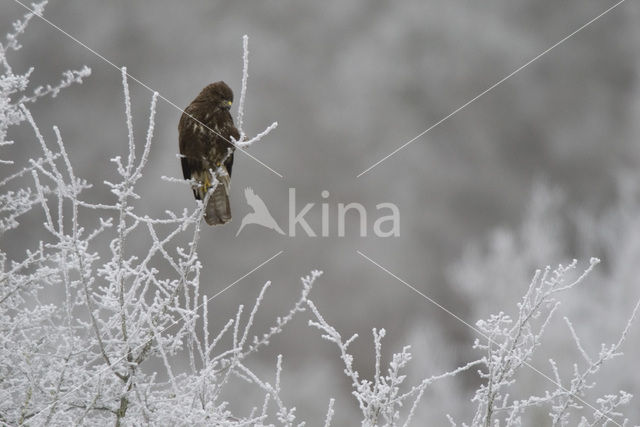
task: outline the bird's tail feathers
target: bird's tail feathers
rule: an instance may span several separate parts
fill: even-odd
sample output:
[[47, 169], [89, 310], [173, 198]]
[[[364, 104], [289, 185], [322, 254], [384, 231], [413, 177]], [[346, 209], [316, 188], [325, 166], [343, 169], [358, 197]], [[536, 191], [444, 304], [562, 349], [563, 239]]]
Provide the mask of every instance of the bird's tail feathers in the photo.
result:
[[214, 225], [225, 224], [231, 220], [231, 213], [229, 197], [230, 179], [229, 174], [220, 174], [217, 178], [219, 181], [209, 198], [207, 204], [205, 211], [205, 221], [210, 225]]

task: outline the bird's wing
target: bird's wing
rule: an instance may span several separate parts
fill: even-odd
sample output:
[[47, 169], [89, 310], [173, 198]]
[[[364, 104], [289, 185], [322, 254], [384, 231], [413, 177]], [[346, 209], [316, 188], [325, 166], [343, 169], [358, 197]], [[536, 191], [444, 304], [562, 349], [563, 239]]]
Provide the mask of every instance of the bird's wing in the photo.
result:
[[197, 130], [197, 122], [193, 120], [191, 116], [197, 117], [197, 110], [191, 103], [187, 108], [181, 117], [178, 125], [179, 141], [179, 147], [184, 178], [188, 179], [192, 178], [194, 173], [201, 172], [204, 168], [202, 157], [205, 153], [206, 141], [203, 140], [202, 133]]

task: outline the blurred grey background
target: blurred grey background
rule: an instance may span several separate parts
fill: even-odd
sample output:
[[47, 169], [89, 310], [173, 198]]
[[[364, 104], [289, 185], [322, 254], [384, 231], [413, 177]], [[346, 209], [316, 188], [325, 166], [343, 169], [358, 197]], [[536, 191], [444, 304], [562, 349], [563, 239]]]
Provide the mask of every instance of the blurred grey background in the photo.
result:
[[[472, 359], [473, 332], [358, 255], [358, 249], [471, 323], [490, 312], [511, 309], [536, 267], [598, 254], [598, 242], [587, 246], [575, 227], [549, 234], [559, 248], [535, 256], [507, 286], [513, 294], [496, 293], [491, 276], [475, 282], [457, 268], [475, 246], [478, 278], [492, 251], [489, 237], [498, 226], [516, 235], [530, 214], [537, 182], [563, 194], [558, 219], [580, 209], [595, 218], [617, 202], [620, 173], [637, 169], [640, 103], [640, 3], [628, 1], [360, 178], [359, 173], [609, 7], [610, 1], [495, 0], [472, 2], [457, 0], [357, 1], [141, 1], [52, 0], [45, 13], [51, 21], [183, 108], [208, 82], [225, 80], [239, 96], [242, 62], [242, 34], [249, 34], [250, 62], [245, 128], [251, 136], [276, 120], [279, 128], [250, 152], [285, 177], [280, 178], [241, 153], [236, 153], [232, 186], [232, 224], [204, 230], [200, 254], [205, 266], [202, 287], [210, 296], [282, 249], [283, 254], [214, 300], [210, 309], [217, 323], [231, 316], [239, 303], [250, 304], [265, 281], [274, 281], [254, 331], [260, 333], [291, 306], [300, 288], [298, 278], [314, 268], [326, 271], [311, 295], [327, 320], [345, 335], [361, 334], [353, 348], [363, 375], [372, 375], [371, 327], [387, 328], [383, 351], [387, 358], [407, 343], [414, 346], [412, 383]], [[21, 41], [25, 48], [10, 57], [17, 72], [34, 65], [33, 85], [55, 81], [63, 70], [89, 65], [94, 73], [84, 84], [65, 90], [58, 98], [41, 101], [32, 111], [45, 136], [53, 143], [52, 125], [59, 125], [77, 173], [96, 184], [89, 197], [95, 200], [114, 200], [103, 182], [114, 176], [112, 157], [126, 153], [126, 130], [119, 72], [42, 21], [35, 20]], [[330, 395], [337, 398], [336, 425], [357, 425], [358, 411], [335, 348], [307, 325], [305, 314], [251, 362], [273, 372], [276, 354], [284, 354], [285, 398], [314, 426], [323, 418]], [[144, 197], [139, 209], [153, 215], [196, 205], [188, 188], [160, 180], [161, 175], [182, 177], [177, 154], [177, 124], [181, 112], [160, 100], [153, 151], [139, 192]], [[249, 212], [242, 190], [252, 186], [286, 231], [289, 188], [296, 188], [298, 211], [305, 203], [317, 203], [306, 218], [319, 234], [323, 190], [329, 191], [331, 237], [288, 237], [251, 225], [235, 238], [242, 216]], [[446, 411], [463, 417], [477, 379], [473, 373], [435, 388], [422, 399], [420, 419], [444, 426]], [[400, 237], [381, 239], [371, 235], [376, 203], [395, 202], [401, 211]], [[358, 216], [350, 214], [345, 238], [336, 236], [337, 203], [361, 202], [369, 211], [369, 237], [358, 237]], [[137, 141], [144, 141], [150, 92], [131, 81]], [[9, 135], [20, 142], [11, 155], [28, 159], [38, 148], [26, 126]], [[0, 0], [0, 34], [25, 10], [11, 0]], [[37, 243], [27, 225], [9, 235], [16, 253]], [[628, 305], [611, 322], [611, 332], [620, 330], [629, 311]], [[464, 275], [472, 292], [459, 283]], [[624, 388], [638, 391], [638, 381]], [[546, 253], [557, 253], [558, 258], [545, 259]], [[24, 221], [42, 222], [36, 215]]]

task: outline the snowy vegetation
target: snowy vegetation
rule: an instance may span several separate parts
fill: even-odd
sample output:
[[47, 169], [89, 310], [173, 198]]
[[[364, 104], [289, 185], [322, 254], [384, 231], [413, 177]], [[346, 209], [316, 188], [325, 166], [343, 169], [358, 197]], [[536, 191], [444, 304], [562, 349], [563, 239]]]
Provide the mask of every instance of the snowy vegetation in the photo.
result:
[[[54, 95], [62, 88], [87, 76], [88, 70], [67, 73], [61, 85], [36, 90], [33, 96], [14, 97], [27, 88], [29, 73], [14, 76], [5, 56], [8, 49], [18, 50], [16, 38], [34, 16], [28, 13], [1, 47], [4, 72], [2, 79], [2, 130], [27, 121], [40, 148], [39, 157], [32, 158], [23, 169], [1, 181], [4, 189], [17, 185], [18, 189], [3, 191], [1, 234], [20, 226], [18, 218], [33, 209], [40, 209], [44, 218], [41, 243], [19, 260], [8, 260], [4, 252], [0, 253], [2, 264], [0, 379], [0, 422], [7, 425], [67, 425], [115, 423], [264, 425], [270, 415], [287, 426], [295, 420], [294, 409], [287, 408], [279, 397], [279, 377], [282, 359], [278, 358], [275, 385], [258, 378], [243, 361], [268, 343], [297, 313], [303, 310], [313, 283], [321, 274], [318, 270], [303, 278], [300, 299], [261, 336], [251, 336], [254, 316], [270, 283], [264, 285], [247, 317], [241, 304], [234, 319], [216, 330], [208, 324], [207, 307], [212, 298], [200, 293], [200, 263], [197, 250], [204, 203], [179, 213], [169, 212], [162, 219], [138, 215], [131, 201], [140, 198], [135, 185], [142, 176], [152, 145], [157, 94], [152, 96], [146, 139], [141, 154], [136, 153], [126, 69], [122, 70], [128, 142], [128, 157], [112, 159], [121, 181], [108, 183], [114, 200], [91, 204], [82, 197], [92, 185], [75, 174], [59, 129], [54, 126], [55, 144], [51, 149], [37, 125], [27, 105], [48, 94]], [[224, 388], [231, 377], [241, 377], [265, 391], [265, 399], [254, 412], [244, 416], [232, 415], [224, 398]], [[130, 253], [129, 241], [147, 233], [152, 244], [139, 253]], [[174, 359], [187, 356], [189, 361], [189, 372], [174, 373]], [[160, 359], [165, 369], [161, 375], [146, 368], [152, 359]], [[156, 262], [167, 263], [173, 272], [165, 276], [154, 266]], [[99, 220], [92, 224], [84, 218], [87, 211], [100, 211]], [[109, 246], [100, 248], [96, 240], [107, 235]], [[267, 131], [242, 143], [244, 148], [265, 135]], [[187, 236], [187, 245], [171, 245], [176, 239]], [[230, 335], [231, 346], [223, 347], [225, 335]], [[36, 11], [42, 13], [43, 2]]]
[[[273, 378], [263, 378], [252, 369], [248, 357], [264, 348], [295, 316], [310, 315], [309, 325], [335, 346], [365, 426], [419, 426], [419, 405], [430, 405], [423, 397], [429, 387], [465, 371], [477, 371], [482, 383], [471, 398], [461, 403], [475, 410], [467, 421], [443, 414], [453, 426], [531, 426], [543, 407], [548, 425], [564, 426], [630, 425], [622, 412], [633, 396], [615, 386], [593, 401], [588, 394], [600, 369], [620, 356], [638, 310], [638, 303], [626, 314], [627, 324], [617, 325], [619, 335], [595, 352], [589, 351], [569, 318], [565, 318], [564, 340], [571, 340], [581, 359], [564, 372], [551, 355], [544, 369], [533, 358], [545, 345], [549, 326], [560, 304], [560, 295], [571, 292], [594, 273], [599, 260], [594, 257], [582, 271], [576, 261], [537, 271], [518, 304], [494, 315], [478, 306], [474, 345], [480, 357], [455, 369], [421, 379], [406, 376], [413, 355], [407, 345], [384, 363], [382, 348], [385, 329], [373, 330], [374, 377], [365, 379], [356, 369], [349, 347], [358, 336], [345, 339], [322, 315], [310, 298], [311, 289], [322, 273], [316, 270], [301, 278], [301, 291], [289, 311], [276, 318], [268, 329], [253, 322], [271, 282], [265, 282], [248, 312], [240, 305], [235, 316], [222, 326], [209, 324], [208, 307], [214, 296], [203, 295], [200, 285], [203, 266], [197, 256], [203, 205], [154, 218], [138, 213], [134, 202], [146, 196], [137, 192], [136, 185], [143, 175], [153, 146], [157, 92], [151, 98], [145, 143], [139, 147], [135, 141], [126, 69], [121, 69], [127, 134], [127, 158], [112, 158], [119, 180], [107, 183], [112, 199], [93, 202], [84, 197], [93, 184], [77, 176], [58, 127], [48, 139], [40, 129], [28, 106], [90, 76], [89, 68], [66, 72], [61, 82], [27, 92], [30, 72], [14, 74], [6, 55], [21, 48], [17, 40], [35, 15], [27, 14], [0, 45], [0, 147], [12, 144], [6, 133], [11, 126], [29, 126], [37, 143], [29, 162], [0, 177], [0, 378], [0, 424], [5, 425], [256, 425], [300, 425], [295, 408], [281, 397], [281, 375], [285, 372], [283, 355], [276, 357]], [[508, 271], [529, 271], [539, 259], [517, 250], [508, 237], [501, 236], [489, 255], [471, 252], [453, 274], [467, 292], [509, 292], [520, 276], [506, 277]], [[9, 259], [4, 248], [11, 231], [21, 226], [21, 216], [37, 211], [43, 220], [41, 227], [33, 230], [41, 242], [18, 259]], [[249, 413], [237, 414], [227, 390], [231, 380], [241, 380], [265, 396]], [[248, 70], [247, 41], [245, 37], [243, 78], [238, 119], [244, 149], [266, 136], [276, 124], [248, 140], [242, 127]], [[533, 370], [544, 390], [536, 395], [522, 380], [522, 371]], [[330, 399], [325, 420], [311, 420], [310, 425], [332, 425], [335, 401]], [[541, 238], [537, 227], [517, 247], [544, 247], [527, 239]], [[542, 208], [532, 210], [535, 219], [545, 217], [548, 198], [542, 198]], [[142, 235], [150, 244], [142, 250], [130, 243]], [[625, 210], [620, 214], [631, 224], [639, 221]], [[564, 251], [551, 247], [546, 253], [563, 257]], [[584, 216], [582, 226], [600, 227]], [[186, 369], [177, 369], [179, 359], [188, 361]], [[41, 15], [46, 1], [36, 5], [36, 13]], [[0, 151], [3, 164], [12, 164]]]

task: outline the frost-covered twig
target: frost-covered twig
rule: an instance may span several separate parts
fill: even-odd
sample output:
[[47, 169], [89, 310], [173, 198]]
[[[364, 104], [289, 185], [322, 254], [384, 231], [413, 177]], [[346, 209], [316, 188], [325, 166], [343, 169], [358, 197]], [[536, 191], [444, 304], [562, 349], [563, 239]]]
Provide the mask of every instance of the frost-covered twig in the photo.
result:
[[235, 147], [243, 150], [260, 141], [278, 126], [278, 122], [274, 122], [261, 132], [252, 138], [247, 138], [244, 128], [244, 115], [248, 75], [249, 58], [248, 41], [248, 35], [243, 35], [243, 62], [242, 79], [240, 97], [238, 105], [237, 120], [236, 124], [240, 135], [240, 137], [238, 141], [232, 138], [232, 142]]
[[[382, 348], [381, 340], [386, 334], [384, 329], [379, 330], [373, 329], [375, 368], [373, 381], [362, 379], [353, 366], [354, 358], [348, 351], [348, 347], [358, 336], [354, 335], [345, 341], [337, 330], [326, 321], [312, 301], [306, 302], [315, 316], [315, 320], [309, 320], [309, 325], [318, 329], [323, 333], [322, 337], [338, 346], [344, 366], [344, 372], [351, 380], [353, 389], [352, 393], [357, 399], [362, 416], [362, 423], [363, 427], [384, 426], [394, 426], [399, 425], [402, 416], [405, 420], [403, 426], [409, 426], [415, 414], [416, 407], [426, 388], [435, 381], [453, 376], [479, 364], [480, 360], [465, 365], [449, 372], [423, 379], [419, 384], [402, 393], [406, 376], [401, 371], [406, 367], [411, 359], [410, 346], [403, 347], [402, 351], [393, 355], [385, 374], [381, 370]], [[414, 398], [410, 408], [406, 415], [401, 416], [401, 410], [412, 397]]]
[[[585, 390], [590, 387], [586, 380], [598, 371], [603, 363], [619, 354], [619, 349], [637, 312], [637, 305], [619, 341], [610, 347], [603, 348], [598, 359], [594, 361], [585, 351], [571, 323], [566, 319], [571, 334], [579, 351], [587, 363], [587, 368], [581, 372], [575, 364], [574, 375], [569, 386], [563, 386], [561, 376], [554, 361], [550, 360], [555, 379], [555, 388], [541, 396], [532, 395], [525, 399], [512, 400], [506, 390], [516, 382], [516, 374], [522, 366], [529, 364], [535, 350], [542, 345], [542, 339], [544, 332], [559, 304], [555, 297], [558, 292], [565, 291], [579, 285], [598, 263], [598, 259], [592, 258], [589, 267], [574, 280], [568, 281], [569, 274], [574, 271], [577, 265], [575, 260], [567, 266], [560, 266], [553, 271], [549, 268], [536, 273], [524, 297], [518, 305], [518, 315], [514, 322], [509, 315], [501, 312], [477, 323], [479, 330], [489, 339], [486, 344], [477, 339], [474, 347], [488, 352], [483, 359], [485, 370], [479, 372], [481, 377], [487, 381], [476, 392], [473, 400], [478, 405], [471, 426], [491, 426], [502, 421], [506, 425], [520, 425], [522, 414], [529, 408], [544, 405], [551, 406], [552, 425], [564, 426], [569, 425], [570, 408], [577, 405], [590, 406], [583, 398]], [[599, 414], [608, 422], [617, 423], [604, 412], [600, 410]]]
[[240, 135], [240, 141], [244, 141], [245, 137], [244, 128], [244, 112], [248, 78], [249, 53], [248, 46], [248, 35], [244, 34], [243, 37], [243, 65], [241, 87], [240, 97], [238, 105], [237, 122], [237, 127], [239, 131]]
[[331, 398], [329, 402], [327, 413], [325, 419], [324, 427], [330, 427], [332, 419], [334, 415], [334, 407], [335, 399]]
[[[22, 74], [15, 74], [7, 58], [7, 52], [16, 51], [22, 48], [19, 42], [19, 38], [25, 31], [28, 25], [34, 16], [42, 14], [48, 1], [45, 0], [32, 5], [32, 11], [25, 14], [23, 18], [13, 23], [13, 32], [6, 34], [6, 43], [0, 43], [0, 65], [4, 69], [0, 76], [0, 147], [13, 144], [13, 141], [6, 140], [8, 127], [18, 125], [26, 119], [20, 110], [20, 105], [26, 103], [32, 103], [45, 96], [50, 95], [55, 98], [61, 90], [73, 84], [79, 84], [91, 74], [91, 70], [85, 66], [79, 70], [71, 70], [63, 72], [63, 79], [56, 85], [47, 84], [45, 87], [41, 86], [35, 89], [31, 96], [23, 95], [29, 85], [29, 79], [35, 69], [31, 68]], [[0, 158], [0, 164], [13, 164], [13, 161]], [[21, 212], [13, 217], [15, 218], [24, 212], [20, 206], [16, 206], [16, 212]]]
[[[551, 417], [553, 426], [565, 426], [569, 424], [569, 408], [580, 401], [576, 402], [577, 398], [584, 395], [586, 390], [593, 388], [594, 384], [587, 381], [598, 372], [604, 363], [622, 354], [619, 350], [625, 341], [631, 326], [637, 316], [640, 305], [640, 299], [636, 304], [617, 342], [608, 346], [602, 344], [600, 352], [595, 360], [587, 354], [583, 348], [571, 322], [565, 316], [565, 321], [579, 350], [585, 359], [586, 365], [582, 371], [579, 368], [577, 362], [574, 366], [574, 374], [568, 388], [560, 388], [553, 393]], [[633, 395], [620, 390], [620, 396], [608, 395], [598, 400], [601, 409], [594, 409], [594, 425], [603, 421], [608, 422], [613, 422], [613, 417], [621, 418], [622, 414], [614, 411], [617, 407], [628, 403]]]
[[50, 94], [53, 99], [64, 89], [69, 87], [74, 84], [81, 84], [83, 80], [91, 75], [91, 68], [84, 66], [78, 70], [68, 70], [63, 73], [63, 79], [55, 85], [48, 84], [45, 86], [40, 86], [33, 90], [33, 94], [29, 96], [24, 96], [18, 100], [18, 104], [31, 103]]

